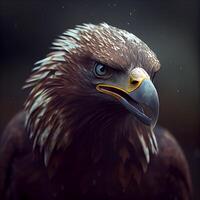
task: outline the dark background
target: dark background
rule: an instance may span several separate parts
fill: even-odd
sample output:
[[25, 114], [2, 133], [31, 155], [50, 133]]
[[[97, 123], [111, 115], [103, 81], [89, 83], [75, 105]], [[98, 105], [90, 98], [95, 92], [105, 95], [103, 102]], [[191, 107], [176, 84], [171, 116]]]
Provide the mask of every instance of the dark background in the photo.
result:
[[195, 200], [200, 199], [200, 130], [199, 119], [200, 115], [199, 106], [200, 95], [199, 84], [199, 75], [198, 38], [198, 21], [199, 9], [198, 0], [183, 1], [177, 0], [160, 1], [152, 0], [146, 0], [119, 1], [115, 0], [87, 1], [82, 0], [64, 1], [12, 0], [1, 0], [0, 5], [0, 37], [2, 41], [0, 47], [0, 133], [11, 117], [22, 108], [27, 93], [20, 89], [29, 74], [34, 62], [43, 58], [50, 51], [49, 48], [53, 39], [67, 29], [84, 22], [98, 23], [104, 21], [112, 25], [132, 32], [148, 44], [156, 53], [162, 65], [160, 72], [156, 78], [156, 84], [160, 97], [161, 102], [159, 123], [170, 130], [180, 143], [188, 159], [192, 175], [195, 194]]

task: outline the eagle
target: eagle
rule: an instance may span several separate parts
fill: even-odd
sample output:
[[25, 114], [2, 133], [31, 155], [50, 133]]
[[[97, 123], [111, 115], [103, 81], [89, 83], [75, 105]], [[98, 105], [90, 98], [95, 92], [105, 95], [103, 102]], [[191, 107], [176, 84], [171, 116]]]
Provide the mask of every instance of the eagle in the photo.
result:
[[82, 24], [66, 31], [54, 41], [51, 52], [42, 60], [36, 63], [30, 76], [26, 81], [25, 86], [29, 92], [23, 108], [10, 122], [1, 136], [0, 145], [0, 200], [52, 200], [57, 199], [62, 200], [75, 199], [144, 200], [189, 200], [192, 196], [192, 188], [188, 164], [181, 148], [173, 136], [165, 129], [157, 125], [159, 110], [159, 100], [157, 91], [153, 83], [154, 76], [160, 70], [160, 64], [156, 55], [146, 44], [133, 34], [105, 23], [95, 24]]

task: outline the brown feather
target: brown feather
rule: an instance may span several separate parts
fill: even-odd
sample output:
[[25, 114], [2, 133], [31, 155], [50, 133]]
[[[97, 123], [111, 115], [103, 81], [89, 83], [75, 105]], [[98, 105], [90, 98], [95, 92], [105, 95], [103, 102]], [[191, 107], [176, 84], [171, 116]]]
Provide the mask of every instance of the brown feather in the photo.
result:
[[[177, 144], [162, 130], [157, 131], [154, 136], [154, 130], [139, 121], [119, 104], [119, 102], [97, 92], [95, 85], [92, 81], [91, 72], [96, 61], [103, 63], [117, 70], [128, 72], [137, 66], [145, 69], [149, 75], [159, 70], [160, 65], [156, 56], [147, 45], [131, 33], [102, 23], [98, 25], [84, 24], [63, 33], [53, 44], [53, 51], [44, 59], [36, 63], [31, 75], [23, 88], [29, 88], [30, 92], [25, 104], [24, 112], [17, 116], [8, 127], [2, 137], [0, 148], [0, 196], [6, 196], [9, 200], [14, 198], [35, 199], [85, 199], [107, 198], [112, 199], [175, 199], [189, 199], [191, 192], [190, 179], [187, 164], [183, 155]], [[11, 175], [14, 180], [9, 180]]]
[[[87, 73], [87, 67], [83, 66], [85, 62], [90, 65], [91, 61], [87, 58], [100, 61], [116, 68], [129, 70], [131, 66], [135, 67], [137, 66], [144, 67], [148, 66], [148, 70], [152, 70], [157, 71], [159, 68], [159, 63], [153, 52], [142, 41], [132, 34], [108, 25], [103, 23], [97, 26], [90, 24], [78, 26], [73, 30], [71, 29], [67, 31], [58, 39], [53, 43], [55, 51], [51, 53], [44, 59], [39, 62], [34, 70], [25, 87], [33, 87], [25, 104], [25, 108], [27, 112], [27, 116], [28, 120], [27, 127], [31, 129], [31, 137], [33, 137], [34, 142], [34, 146], [39, 145], [41, 150], [46, 148], [45, 153], [49, 159], [55, 146], [59, 143], [58, 148], [65, 145], [62, 144], [62, 135], [67, 134], [67, 138], [71, 138], [72, 131], [68, 131], [68, 129], [73, 129], [70, 124], [74, 124], [73, 119], [74, 108], [78, 109], [81, 105], [74, 105], [79, 99], [88, 98], [87, 95], [94, 95], [92, 94], [85, 94], [85, 92], [90, 90], [85, 87], [91, 87], [84, 76], [78, 73]], [[148, 137], [143, 138], [141, 134], [144, 131], [140, 129], [138, 135], [144, 151], [146, 151], [146, 159], [149, 159], [148, 151], [149, 147]], [[53, 122], [52, 117], [55, 121], [59, 121], [60, 125]], [[56, 131], [55, 126], [59, 127], [59, 131]], [[37, 122], [38, 118], [40, 118], [40, 123]], [[87, 116], [91, 114], [89, 110]], [[57, 116], [52, 113], [57, 112]], [[100, 116], [100, 112], [95, 114]], [[80, 96], [83, 91], [83, 96]], [[75, 101], [74, 97], [78, 98]], [[79, 82], [76, 81], [78, 78]]]

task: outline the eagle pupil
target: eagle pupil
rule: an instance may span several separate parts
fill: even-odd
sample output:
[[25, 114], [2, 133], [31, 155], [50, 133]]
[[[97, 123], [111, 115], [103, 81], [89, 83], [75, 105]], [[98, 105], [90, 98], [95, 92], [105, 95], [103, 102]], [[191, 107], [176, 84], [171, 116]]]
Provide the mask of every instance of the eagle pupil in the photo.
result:
[[103, 65], [100, 69], [101, 72], [104, 72], [105, 68]]
[[102, 76], [106, 75], [107, 71], [106, 68], [107, 67], [102, 64], [98, 64], [100, 63], [96, 64], [95, 69], [95, 74], [98, 76]]

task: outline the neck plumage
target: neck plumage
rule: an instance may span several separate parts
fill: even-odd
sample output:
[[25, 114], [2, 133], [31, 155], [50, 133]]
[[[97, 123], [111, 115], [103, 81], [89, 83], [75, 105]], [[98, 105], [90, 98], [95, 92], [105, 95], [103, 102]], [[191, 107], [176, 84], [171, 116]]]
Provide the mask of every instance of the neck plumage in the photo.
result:
[[[44, 112], [49, 113], [50, 117], [47, 118], [46, 114], [41, 115], [42, 119], [40, 117], [41, 122], [46, 122], [50, 119], [54, 121], [46, 127], [42, 124], [36, 121], [40, 116], [35, 113], [28, 115], [27, 126], [30, 121], [30, 127], [34, 133], [33, 136], [34, 146], [38, 146], [44, 153], [44, 158], [46, 166], [52, 168], [51, 166], [62, 162], [63, 157], [67, 156], [69, 151], [73, 151], [73, 154], [77, 160], [86, 160], [91, 165], [98, 165], [100, 162], [113, 167], [113, 171], [123, 187], [126, 187], [132, 178], [137, 182], [139, 182], [141, 176], [147, 169], [150, 160], [150, 156], [152, 153], [156, 153], [156, 143], [152, 130], [141, 123], [121, 107], [107, 102], [99, 102], [92, 100], [86, 104], [90, 107], [83, 106], [80, 100], [73, 100], [67, 106], [63, 104], [64, 111], [60, 114], [56, 113], [57, 109], [52, 109], [55, 113], [55, 120], [48, 109]], [[62, 156], [60, 158], [58, 152], [62, 152]], [[46, 129], [50, 126], [50, 130]], [[37, 126], [32, 126], [37, 124]], [[41, 129], [39, 133], [39, 128]]]
[[[77, 166], [81, 165], [81, 169], [86, 164], [85, 168], [91, 169], [95, 166], [103, 166], [111, 169], [112, 176], [115, 177], [124, 190], [127, 188], [131, 181], [138, 184], [140, 181], [142, 174], [144, 174], [147, 169], [149, 163], [147, 159], [137, 131], [148, 131], [143, 127], [139, 127], [142, 125], [137, 121], [130, 115], [128, 115], [121, 110], [118, 114], [114, 116], [104, 115], [99, 112], [88, 118], [84, 116], [84, 112], [81, 112], [82, 116], [77, 117], [76, 121], [77, 126], [71, 129], [73, 137], [70, 146], [66, 149], [64, 155], [63, 153], [64, 158], [68, 159], [67, 156], [73, 154], [73, 159]], [[56, 163], [57, 160], [53, 158], [50, 165]], [[148, 132], [143, 132], [139, 134], [149, 135]], [[106, 113], [111, 113], [111, 109], [110, 112], [105, 110]], [[145, 148], [149, 149], [147, 144]], [[61, 159], [61, 163], [64, 159]], [[144, 139], [145, 142], [145, 136]]]

